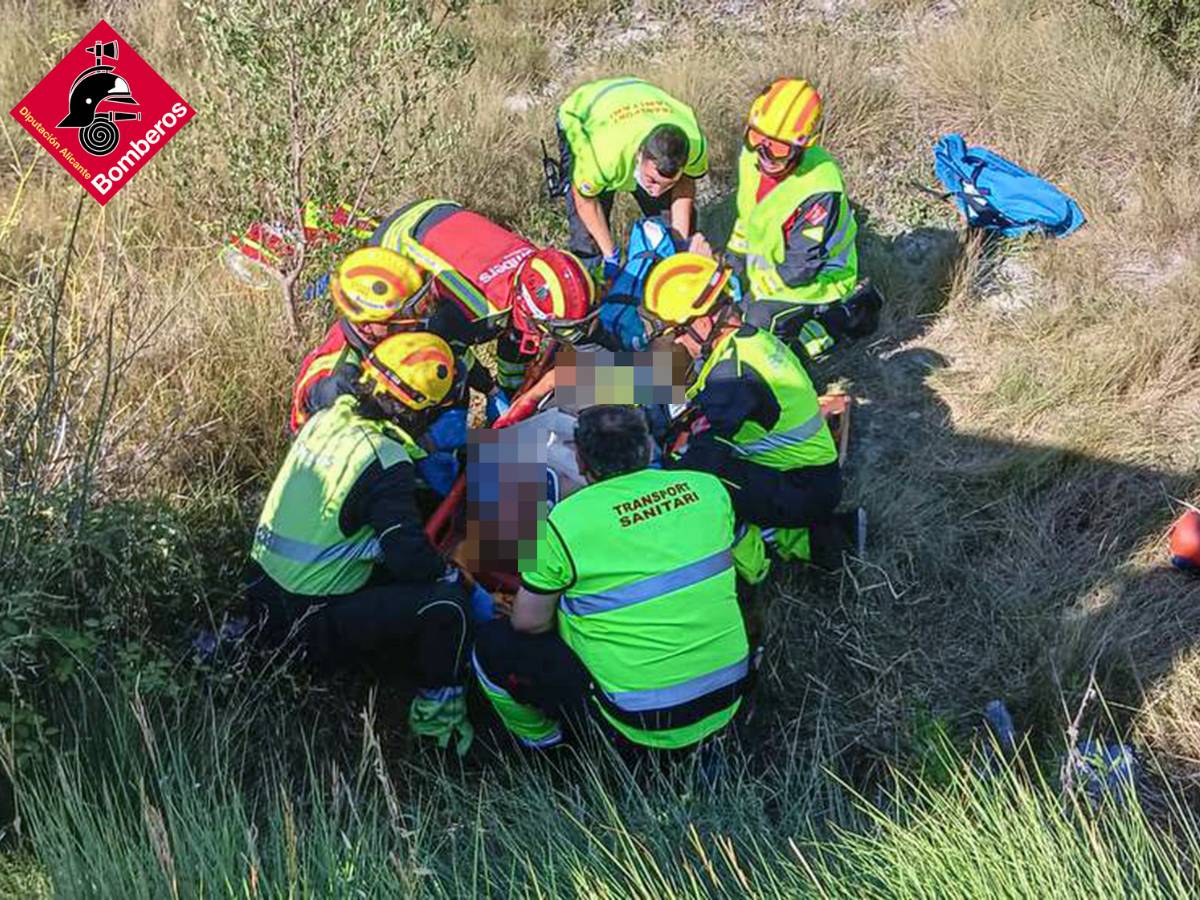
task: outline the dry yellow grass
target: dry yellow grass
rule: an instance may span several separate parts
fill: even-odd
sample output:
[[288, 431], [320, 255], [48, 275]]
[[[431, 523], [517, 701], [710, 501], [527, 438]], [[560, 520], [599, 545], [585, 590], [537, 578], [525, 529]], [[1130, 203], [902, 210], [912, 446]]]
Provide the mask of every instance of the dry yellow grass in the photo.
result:
[[[554, 104], [584, 77], [630, 72], [654, 79], [694, 104], [712, 139], [712, 175], [704, 195], [715, 203], [731, 188], [742, 114], [758, 88], [782, 71], [813, 77], [828, 99], [825, 141], [843, 163], [863, 220], [862, 259], [890, 300], [878, 340], [841, 358], [828, 373], [862, 397], [851, 482], [877, 526], [868, 560], [838, 582], [798, 576], [781, 585], [766, 690], [786, 718], [830, 710], [839, 740], [874, 753], [904, 746], [914, 710], [924, 708], [965, 722], [991, 696], [1010, 697], [1021, 718], [1050, 732], [1061, 724], [1057, 691], [1077, 692], [1094, 663], [1155, 744], [1186, 761], [1200, 760], [1200, 733], [1182, 725], [1200, 702], [1200, 658], [1188, 648], [1200, 634], [1200, 587], [1162, 569], [1160, 539], [1174, 498], [1197, 498], [1200, 463], [1200, 128], [1196, 98], [1149, 50], [1130, 44], [1102, 11], [1080, 0], [719, 4], [703, 16], [626, 4], [500, 0], [447, 25], [475, 59], [413, 114], [436, 113], [437, 131], [395, 135], [415, 155], [405, 168], [381, 167], [365, 193], [366, 206], [384, 211], [416, 196], [450, 195], [546, 240], [564, 235], [560, 215], [541, 200], [539, 138], [552, 142]], [[147, 345], [123, 373], [103, 458], [104, 489], [113, 495], [162, 492], [179, 502], [215, 490], [238, 491], [269, 476], [282, 451], [287, 388], [305, 342], [290, 339], [276, 299], [232, 282], [216, 263], [216, 234], [248, 223], [213, 219], [236, 198], [218, 176], [180, 191], [180, 171], [219, 145], [231, 123], [202, 109], [198, 120], [103, 211], [87, 202], [65, 298], [63, 360], [101, 337], [111, 308], [118, 346]], [[8, 120], [6, 165], [0, 177], [0, 318], [3, 433], [11, 438], [40, 393], [47, 297], [78, 189]], [[911, 192], [907, 178], [929, 179], [931, 140], [956, 129], [1053, 178], [1080, 200], [1089, 226], [1061, 244], [1031, 241], [1008, 250], [1002, 266], [986, 262], [959, 238], [954, 216]], [[21, 23], [0, 35], [0, 86], [15, 98], [100, 15], [96, 9], [7, 2], [0, 21]], [[111, 19], [186, 96], [212, 66], [189, 40], [185, 5], [163, 0]], [[90, 349], [73, 362], [68, 406], [94, 410], [100, 399], [99, 357]], [[84, 434], [65, 434], [53, 472], [67, 478]], [[322, 311], [312, 311], [305, 340], [318, 333]], [[263, 160], [264, 177], [277, 177], [280, 160]]]

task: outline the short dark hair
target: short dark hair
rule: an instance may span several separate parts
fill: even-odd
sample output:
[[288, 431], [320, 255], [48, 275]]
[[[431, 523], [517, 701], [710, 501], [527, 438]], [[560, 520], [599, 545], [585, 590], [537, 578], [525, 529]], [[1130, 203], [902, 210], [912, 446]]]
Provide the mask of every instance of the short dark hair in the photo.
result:
[[687, 163], [690, 151], [688, 138], [681, 128], [672, 124], [662, 124], [654, 128], [644, 141], [641, 147], [644, 158], [652, 161], [662, 176], [666, 178], [674, 178]]
[[574, 434], [576, 446], [582, 463], [593, 478], [600, 480], [645, 468], [649, 464], [650, 453], [646, 421], [641, 411], [636, 407], [624, 405], [598, 405], [585, 408], [579, 413]]

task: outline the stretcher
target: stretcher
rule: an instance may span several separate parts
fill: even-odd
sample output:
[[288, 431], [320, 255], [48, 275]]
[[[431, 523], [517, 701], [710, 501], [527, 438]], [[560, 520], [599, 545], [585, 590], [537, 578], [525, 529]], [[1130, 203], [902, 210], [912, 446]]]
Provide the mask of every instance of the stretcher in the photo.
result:
[[[444, 553], [450, 554], [464, 537], [467, 484], [465, 473], [460, 473], [453, 486], [426, 524], [426, 533], [431, 543]], [[523, 421], [538, 413], [554, 390], [554, 369], [543, 363], [544, 371], [532, 379], [527, 379], [528, 386], [520, 391], [509, 409], [493, 423], [492, 428], [505, 428]], [[843, 393], [835, 393], [820, 397], [820, 407], [829, 425], [838, 451], [839, 463], [844, 464], [849, 448], [850, 423], [853, 398]], [[487, 589], [505, 594], [512, 594], [519, 585], [519, 575], [512, 572], [469, 572]]]

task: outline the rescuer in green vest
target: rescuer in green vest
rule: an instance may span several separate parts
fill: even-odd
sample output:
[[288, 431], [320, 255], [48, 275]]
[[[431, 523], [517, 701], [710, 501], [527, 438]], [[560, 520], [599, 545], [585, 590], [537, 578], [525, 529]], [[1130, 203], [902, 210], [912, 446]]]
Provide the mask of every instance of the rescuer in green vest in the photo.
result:
[[688, 425], [668, 449], [666, 465], [712, 472], [727, 484], [739, 521], [762, 528], [782, 557], [806, 560], [828, 568], [840, 567], [843, 549], [862, 553], [866, 530], [865, 510], [834, 513], [843, 492], [837, 448], [820, 409], [819, 398], [805, 369], [793, 351], [768, 331], [743, 322], [727, 294], [732, 272], [708, 257], [682, 252], [658, 262], [647, 277], [642, 308], [651, 340], [669, 336], [693, 358], [697, 373], [687, 392], [690, 407], [679, 423]]
[[604, 405], [587, 408], [580, 412], [575, 433], [575, 453], [587, 484], [552, 507], [536, 550], [536, 567], [523, 573], [510, 618], [481, 626], [471, 660], [483, 691], [509, 731], [527, 748], [547, 748], [563, 740], [563, 725], [576, 728], [590, 718], [620, 744], [670, 750], [692, 746], [725, 727], [736, 713], [751, 666], [746, 633], [738, 603], [734, 516], [728, 493], [716, 477], [698, 472], [647, 468], [651, 448], [644, 417], [636, 407]]
[[615, 193], [632, 193], [644, 216], [663, 215], [678, 238], [689, 239], [694, 227], [695, 179], [706, 175], [708, 167], [707, 144], [691, 108], [654, 85], [630, 76], [585, 83], [569, 95], [559, 108], [557, 118], [560, 154], [558, 166], [561, 183], [552, 186], [565, 194], [570, 232], [570, 250], [607, 282], [620, 267], [620, 247], [613, 236], [609, 222]]
[[414, 332], [386, 337], [363, 358], [361, 378], [353, 391], [312, 415], [297, 435], [267, 497], [254, 537], [247, 583], [247, 599], [268, 643], [281, 644], [294, 637], [318, 669], [365, 667], [374, 674], [410, 674], [420, 687], [409, 711], [413, 731], [465, 752], [472, 738], [462, 688], [468, 637], [466, 602], [458, 574], [428, 542], [414, 498], [414, 460], [424, 455], [415, 439], [452, 390], [456, 363], [447, 343], [433, 334]]
[[737, 220], [726, 248], [732, 265], [748, 286], [745, 320], [795, 344], [805, 354], [814, 359], [829, 350], [838, 338], [867, 336], [877, 327], [882, 298], [868, 284], [858, 287], [857, 227], [838, 164], [828, 152], [814, 144], [823, 106], [818, 92], [803, 79], [781, 78], [773, 82], [756, 98], [751, 108], [738, 165]]

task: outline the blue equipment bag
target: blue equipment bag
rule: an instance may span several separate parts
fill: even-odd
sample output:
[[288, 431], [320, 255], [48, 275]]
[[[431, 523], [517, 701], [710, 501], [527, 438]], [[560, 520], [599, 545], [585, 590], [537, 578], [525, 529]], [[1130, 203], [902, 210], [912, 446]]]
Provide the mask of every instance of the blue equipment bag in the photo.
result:
[[969, 225], [995, 231], [1008, 238], [1036, 231], [1062, 238], [1083, 225], [1086, 218], [1075, 201], [1055, 186], [985, 148], [966, 145], [961, 134], [943, 135], [934, 146], [935, 174], [947, 190], [946, 199], [953, 198]]
[[641, 302], [645, 281], [654, 263], [672, 255], [678, 250], [671, 232], [661, 217], [640, 218], [631, 228], [623, 265], [603, 298], [604, 302], [618, 302], [636, 305]]

